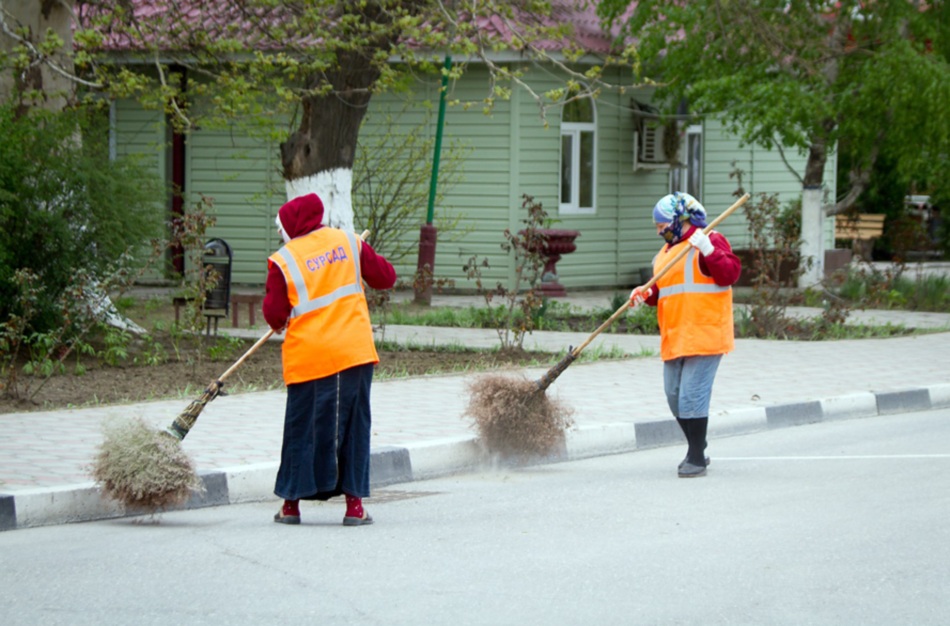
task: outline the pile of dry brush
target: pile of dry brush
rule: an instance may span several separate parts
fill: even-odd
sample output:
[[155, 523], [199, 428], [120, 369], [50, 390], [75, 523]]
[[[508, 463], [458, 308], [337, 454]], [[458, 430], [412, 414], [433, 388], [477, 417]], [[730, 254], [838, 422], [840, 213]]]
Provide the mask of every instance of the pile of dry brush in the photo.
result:
[[498, 375], [486, 375], [478, 378], [469, 384], [470, 400], [466, 413], [473, 421], [481, 439], [490, 450], [512, 460], [523, 460], [535, 457], [547, 457], [564, 449], [565, 431], [573, 425], [573, 410], [561, 402], [549, 399], [534, 381]]
[[203, 492], [203, 486], [196, 472], [194, 464], [174, 436], [148, 425], [140, 417], [124, 421], [117, 420], [104, 426], [105, 435], [91, 468], [92, 476], [107, 497], [122, 503], [127, 507], [153, 513], [184, 503], [193, 492]]

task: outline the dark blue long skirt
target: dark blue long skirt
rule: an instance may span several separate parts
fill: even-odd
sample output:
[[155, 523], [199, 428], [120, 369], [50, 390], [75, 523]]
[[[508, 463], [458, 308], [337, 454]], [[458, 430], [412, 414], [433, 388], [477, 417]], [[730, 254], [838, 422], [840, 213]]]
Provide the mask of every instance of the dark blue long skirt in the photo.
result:
[[369, 497], [371, 416], [370, 395], [374, 364], [367, 364], [348, 369], [329, 377], [288, 386], [280, 467], [276, 478], [275, 495], [285, 499], [325, 500], [343, 494], [359, 497]]

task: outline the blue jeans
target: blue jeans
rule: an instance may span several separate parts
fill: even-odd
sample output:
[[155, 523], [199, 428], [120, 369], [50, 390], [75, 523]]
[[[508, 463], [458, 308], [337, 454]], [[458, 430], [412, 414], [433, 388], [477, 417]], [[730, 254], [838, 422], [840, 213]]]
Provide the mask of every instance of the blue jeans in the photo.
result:
[[722, 355], [682, 357], [664, 362], [664, 389], [668, 404], [674, 417], [684, 419], [708, 417], [713, 383]]
[[343, 493], [360, 498], [370, 496], [370, 446], [371, 426], [370, 393], [374, 364], [367, 364], [348, 369], [331, 376], [307, 382], [288, 385], [281, 461], [275, 484], [275, 495], [285, 499], [325, 500]]

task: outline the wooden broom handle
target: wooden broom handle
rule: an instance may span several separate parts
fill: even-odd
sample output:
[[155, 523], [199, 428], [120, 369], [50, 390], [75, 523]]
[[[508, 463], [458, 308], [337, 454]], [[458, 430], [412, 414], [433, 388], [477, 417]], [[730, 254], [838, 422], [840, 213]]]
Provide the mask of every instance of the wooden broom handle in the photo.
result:
[[[572, 354], [575, 359], [582, 351], [598, 335], [615, 321], [630, 307], [629, 299], [603, 323], [580, 345], [573, 350]], [[752, 196], [747, 192], [702, 230], [705, 234], [709, 233], [728, 216], [740, 207]], [[650, 288], [689, 252], [690, 246], [686, 246], [654, 276], [642, 287]]]
[[[224, 382], [227, 377], [231, 374], [249, 357], [261, 347], [275, 332], [273, 329], [270, 329], [259, 339], [232, 365], [223, 373], [219, 376], [216, 382], [220, 385]], [[370, 234], [370, 230], [364, 230], [359, 236], [362, 241]]]
[[250, 348], [232, 365], [223, 373], [218, 378], [216, 382], [220, 385], [235, 370], [250, 356], [273, 335], [275, 331], [273, 329], [269, 329], [261, 338], [256, 341], [254, 345]]

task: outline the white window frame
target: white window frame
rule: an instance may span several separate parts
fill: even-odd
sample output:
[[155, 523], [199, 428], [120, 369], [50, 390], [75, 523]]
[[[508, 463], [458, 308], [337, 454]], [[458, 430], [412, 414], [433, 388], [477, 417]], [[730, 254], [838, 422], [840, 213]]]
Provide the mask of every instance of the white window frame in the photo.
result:
[[[589, 122], [568, 122], [563, 120], [563, 107], [559, 143], [558, 189], [559, 213], [564, 214], [589, 215], [596, 213], [597, 197], [598, 142], [597, 131], [597, 118], [596, 101], [588, 96], [593, 119]], [[586, 132], [592, 133], [593, 143], [592, 147], [593, 155], [593, 161], [591, 169], [591, 207], [580, 207], [581, 146], [581, 135]], [[567, 202], [562, 202], [562, 175], [565, 157], [570, 158], [571, 174], [571, 199]], [[563, 143], [565, 135], [571, 137], [571, 155], [565, 155], [563, 149]]]
[[[671, 168], [669, 181], [671, 193], [677, 191], [689, 193], [702, 204], [703, 179], [702, 175], [705, 155], [703, 129], [702, 124], [695, 124], [685, 127], [680, 151], [679, 160], [682, 166]], [[692, 145], [691, 138], [698, 137], [699, 149], [698, 162], [695, 167], [697, 171], [692, 171], [691, 166], [694, 156], [691, 149]], [[689, 183], [692, 179], [696, 181], [695, 187], [691, 188]]]

